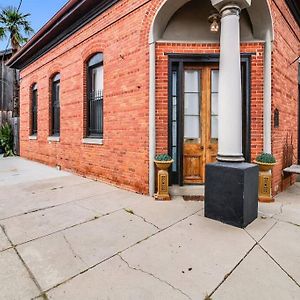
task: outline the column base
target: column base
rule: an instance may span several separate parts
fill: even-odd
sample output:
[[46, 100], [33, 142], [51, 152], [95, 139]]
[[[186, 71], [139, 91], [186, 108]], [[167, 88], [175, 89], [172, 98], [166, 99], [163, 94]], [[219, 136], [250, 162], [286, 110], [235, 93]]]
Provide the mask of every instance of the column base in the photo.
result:
[[234, 156], [226, 155], [222, 155], [218, 154], [217, 156], [217, 160], [220, 162], [244, 162], [245, 160], [243, 156], [241, 155]]
[[245, 163], [239, 163], [217, 162], [206, 166], [205, 202], [205, 217], [219, 221], [240, 228], [244, 228], [256, 219], [258, 214], [258, 166], [253, 164]]

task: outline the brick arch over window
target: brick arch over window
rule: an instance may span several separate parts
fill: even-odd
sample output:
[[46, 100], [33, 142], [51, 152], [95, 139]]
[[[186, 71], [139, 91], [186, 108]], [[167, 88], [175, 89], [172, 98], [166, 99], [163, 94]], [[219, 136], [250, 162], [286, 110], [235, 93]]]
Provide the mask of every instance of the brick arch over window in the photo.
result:
[[[103, 139], [103, 124], [104, 120], [103, 115], [103, 95], [104, 61], [104, 54], [102, 48], [96, 45], [84, 52], [85, 58], [83, 61], [83, 138], [87, 137], [98, 138]], [[95, 90], [93, 96], [90, 89], [91, 79], [89, 76], [89, 68], [95, 68], [97, 69], [102, 68], [102, 90]], [[100, 55], [100, 61], [93, 66], [89, 66], [91, 60], [98, 55]], [[95, 108], [91, 109], [91, 103]], [[91, 116], [91, 110], [94, 112]]]
[[[86, 123], [87, 125], [87, 118], [86, 120], [87, 114], [87, 100], [86, 102], [87, 96], [87, 64], [90, 59], [97, 53], [102, 53], [104, 56], [104, 50], [106, 46], [106, 44], [105, 43], [101, 43], [89, 42], [85, 47], [81, 53], [82, 61], [83, 62], [82, 67], [82, 73], [83, 83], [82, 81], [83, 89], [83, 99], [82, 104], [83, 104], [82, 108], [83, 112], [83, 129], [82, 136], [85, 137], [87, 132]], [[103, 61], [103, 65], [105, 65], [105, 61]]]

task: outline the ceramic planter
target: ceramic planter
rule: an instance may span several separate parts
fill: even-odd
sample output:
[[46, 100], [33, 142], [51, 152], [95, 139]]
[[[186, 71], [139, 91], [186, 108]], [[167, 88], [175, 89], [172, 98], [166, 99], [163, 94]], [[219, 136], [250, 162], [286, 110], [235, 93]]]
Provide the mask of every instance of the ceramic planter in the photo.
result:
[[260, 202], [266, 202], [271, 203], [269, 202], [274, 202], [274, 199], [272, 195], [272, 172], [271, 172], [276, 163], [266, 163], [255, 161], [253, 162], [258, 165], [259, 169], [259, 188], [258, 197]]
[[172, 165], [173, 161], [174, 160], [166, 161], [162, 161], [154, 160], [155, 164], [158, 169], [157, 181], [158, 189], [157, 193], [155, 195], [155, 199], [158, 200], [169, 200], [171, 199], [169, 193], [169, 175], [168, 170], [171, 165]]

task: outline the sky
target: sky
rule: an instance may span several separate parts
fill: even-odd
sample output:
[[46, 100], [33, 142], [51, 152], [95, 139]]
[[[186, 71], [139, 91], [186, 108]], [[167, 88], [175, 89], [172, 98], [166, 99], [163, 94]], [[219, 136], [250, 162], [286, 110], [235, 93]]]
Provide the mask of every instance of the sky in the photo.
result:
[[[32, 15], [28, 19], [30, 20], [31, 26], [34, 30], [36, 32], [65, 4], [69, 1], [67, 0], [23, 0], [21, 5], [20, 12], [25, 13], [29, 13]], [[5, 7], [9, 6], [13, 6], [18, 7], [20, 0], [0, 0], [0, 10]], [[0, 41], [0, 50], [4, 50], [7, 44], [7, 40], [5, 41]]]

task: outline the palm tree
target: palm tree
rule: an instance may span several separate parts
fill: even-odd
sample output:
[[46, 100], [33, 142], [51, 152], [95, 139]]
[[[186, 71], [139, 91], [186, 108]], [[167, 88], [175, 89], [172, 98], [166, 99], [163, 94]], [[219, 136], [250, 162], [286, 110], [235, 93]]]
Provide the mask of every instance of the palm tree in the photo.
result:
[[17, 8], [9, 6], [11, 7], [4, 8], [0, 14], [0, 39], [10, 38], [8, 39], [14, 52], [18, 51], [22, 45], [28, 41], [28, 37], [33, 33], [33, 29], [31, 28], [30, 23], [27, 19], [31, 14], [24, 14], [20, 12]]
[[[34, 32], [28, 20], [29, 14], [24, 14], [18, 11], [22, 3], [21, 1], [19, 7], [17, 8], [10, 6], [1, 10], [0, 15], [0, 40], [8, 39], [7, 46], [10, 43], [13, 53], [17, 52], [23, 44], [27, 42], [30, 35]], [[13, 71], [14, 75], [13, 84], [13, 117], [19, 117], [19, 72], [14, 69]]]

